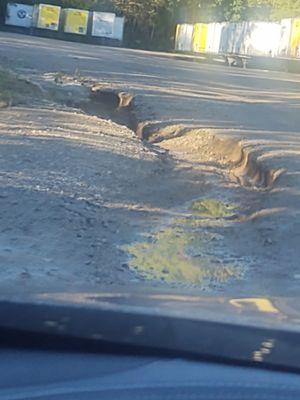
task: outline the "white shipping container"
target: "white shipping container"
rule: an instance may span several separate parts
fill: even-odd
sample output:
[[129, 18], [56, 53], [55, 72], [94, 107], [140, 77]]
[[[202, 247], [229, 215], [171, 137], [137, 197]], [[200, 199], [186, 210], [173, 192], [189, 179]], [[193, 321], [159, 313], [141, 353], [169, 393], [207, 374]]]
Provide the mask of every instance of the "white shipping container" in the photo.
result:
[[193, 34], [194, 26], [190, 24], [183, 24], [177, 26], [177, 32], [176, 36], [175, 49], [179, 51], [184, 51], [191, 52], [192, 50], [193, 38]]
[[265, 56], [276, 56], [278, 53], [278, 43], [280, 42], [281, 28], [281, 23], [259, 22], [249, 22], [247, 32], [244, 39], [244, 53], [248, 55]]
[[116, 17], [114, 13], [97, 12], [93, 12], [92, 37], [93, 36], [99, 37], [114, 38], [115, 20]]
[[292, 19], [283, 19], [281, 22], [280, 35], [278, 47], [277, 54], [280, 57], [286, 57], [290, 55], [290, 42], [292, 31]]
[[121, 43], [123, 40], [124, 32], [125, 18], [123, 17], [115, 17], [114, 24], [114, 29], [113, 38], [119, 40]]
[[14, 3], [8, 3], [7, 6], [7, 11], [5, 20], [5, 24], [8, 25], [16, 26], [20, 27], [29, 28], [32, 26], [33, 15], [33, 11], [34, 7], [30, 5]]
[[219, 53], [221, 41], [221, 36], [223, 27], [227, 24], [225, 23], [212, 23], [208, 24], [208, 29], [206, 47], [206, 52], [208, 53], [212, 53], [216, 54]]

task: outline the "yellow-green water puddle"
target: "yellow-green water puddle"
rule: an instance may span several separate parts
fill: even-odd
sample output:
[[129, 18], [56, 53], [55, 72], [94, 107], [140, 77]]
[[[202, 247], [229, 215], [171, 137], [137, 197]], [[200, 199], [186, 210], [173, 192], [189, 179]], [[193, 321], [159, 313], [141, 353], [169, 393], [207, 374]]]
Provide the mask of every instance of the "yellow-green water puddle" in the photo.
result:
[[233, 215], [237, 206], [229, 206], [219, 202], [193, 202], [191, 208], [195, 209], [193, 218], [183, 218], [174, 220], [168, 227], [150, 236], [148, 240], [133, 243], [133, 244], [125, 247], [130, 256], [129, 267], [147, 279], [161, 280], [170, 283], [177, 283], [190, 284], [198, 286], [204, 286], [208, 284], [221, 284], [225, 283], [231, 279], [242, 279], [244, 268], [237, 263], [224, 262], [216, 257], [212, 256], [212, 249], [224, 240], [222, 236], [203, 228], [203, 217], [216, 218], [227, 217]]

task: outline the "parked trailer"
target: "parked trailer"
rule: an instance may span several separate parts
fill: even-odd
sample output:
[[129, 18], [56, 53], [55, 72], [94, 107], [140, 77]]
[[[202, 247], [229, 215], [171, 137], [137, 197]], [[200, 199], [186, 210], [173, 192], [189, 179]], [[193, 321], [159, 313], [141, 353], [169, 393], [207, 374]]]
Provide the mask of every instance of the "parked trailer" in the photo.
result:
[[77, 34], [82, 35], [86, 35], [87, 33], [89, 17], [89, 11], [69, 8], [63, 10], [63, 29], [65, 33]]
[[192, 46], [193, 34], [194, 26], [191, 24], [178, 24], [176, 30], [175, 49], [179, 51], [190, 52], [192, 51]]
[[58, 31], [60, 22], [61, 8], [62, 7], [46, 4], [39, 4], [34, 7], [33, 19], [33, 23], [34, 27], [41, 29], [51, 30], [54, 31]]
[[34, 7], [30, 5], [15, 3], [8, 3], [7, 6], [6, 13], [5, 24], [18, 27], [29, 28], [32, 26], [33, 19], [33, 15]]
[[114, 13], [94, 12], [93, 11], [92, 26], [92, 36], [98, 37], [113, 38], [114, 38], [115, 23], [115, 19], [116, 17]]

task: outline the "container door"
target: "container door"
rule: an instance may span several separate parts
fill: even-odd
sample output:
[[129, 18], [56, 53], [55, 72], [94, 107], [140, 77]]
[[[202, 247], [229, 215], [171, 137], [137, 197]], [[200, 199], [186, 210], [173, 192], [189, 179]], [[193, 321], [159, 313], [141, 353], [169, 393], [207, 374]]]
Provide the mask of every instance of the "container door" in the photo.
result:
[[193, 29], [193, 25], [187, 24], [178, 24], [176, 28], [175, 49], [175, 50], [180, 51], [184, 51], [188, 52], [192, 51], [192, 45]]
[[175, 50], [180, 51], [182, 50], [181, 41], [182, 41], [182, 37], [183, 25], [181, 24], [177, 24], [176, 28], [175, 45]]
[[192, 39], [193, 45], [192, 50], [195, 52], [202, 53], [200, 52], [205, 52], [206, 48], [207, 37], [208, 31], [208, 25], [206, 24], [199, 23], [194, 25], [193, 40]]
[[292, 24], [291, 43], [291, 56], [294, 57], [299, 58], [300, 56], [300, 18], [296, 18], [298, 19], [294, 19]]
[[192, 50], [192, 44], [193, 36], [194, 26], [190, 24], [186, 24], [185, 26], [184, 43], [184, 51], [191, 52]]
[[64, 31], [68, 33], [71, 33], [85, 35], [87, 32], [88, 18], [89, 12], [84, 10], [69, 9], [65, 9], [65, 27]]
[[211, 23], [209, 24], [208, 25], [207, 36], [206, 47], [205, 51], [208, 53], [212, 53], [215, 51], [213, 50], [214, 44], [214, 39], [216, 28], [217, 23]]
[[235, 33], [236, 25], [235, 23], [225, 23], [225, 24], [222, 28], [220, 44], [220, 52], [223, 53], [227, 54], [228, 53], [232, 53], [233, 49], [233, 42]]
[[226, 23], [217, 23], [215, 27], [215, 29], [213, 41], [212, 52], [218, 54], [220, 51], [221, 42], [221, 38], [223, 30], [226, 25]]
[[94, 12], [93, 15], [93, 19], [92, 36], [100, 37], [113, 38], [114, 34], [115, 14], [111, 13], [98, 12]]
[[248, 23], [246, 22], [242, 22], [236, 24], [235, 34], [233, 39], [233, 43], [232, 52], [236, 54], [245, 54], [245, 38], [247, 34], [248, 30]]
[[59, 24], [61, 8], [57, 6], [47, 5], [43, 4], [39, 4], [39, 11], [38, 18], [37, 27], [41, 29], [47, 29], [51, 30], [56, 31], [59, 29]]
[[33, 14], [33, 6], [24, 4], [12, 3], [8, 3], [7, 6], [7, 10], [5, 22], [6, 25], [18, 26], [19, 27], [29, 28], [32, 26]]
[[283, 19], [281, 22], [280, 34], [279, 43], [278, 47], [277, 54], [280, 57], [288, 57], [290, 54], [290, 43], [292, 27], [292, 19]]
[[121, 42], [123, 41], [124, 31], [125, 18], [123, 17], [115, 17], [114, 23], [113, 38], [118, 40]]

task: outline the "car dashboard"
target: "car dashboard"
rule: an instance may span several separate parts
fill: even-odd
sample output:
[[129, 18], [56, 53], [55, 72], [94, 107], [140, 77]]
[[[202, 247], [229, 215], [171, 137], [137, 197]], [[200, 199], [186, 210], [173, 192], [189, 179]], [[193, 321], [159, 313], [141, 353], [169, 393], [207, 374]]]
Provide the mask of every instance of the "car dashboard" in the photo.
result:
[[0, 360], [1, 377], [0, 382], [0, 400], [94, 400], [98, 399], [105, 400], [158, 400], [162, 399], [179, 400], [255, 400], [259, 399], [268, 400], [294, 400], [300, 398], [300, 380], [298, 375], [293, 373], [274, 371], [256, 368], [180, 358], [154, 357], [136, 354], [127, 355], [110, 354], [76, 351], [64, 351], [5, 347], [1, 349]]

